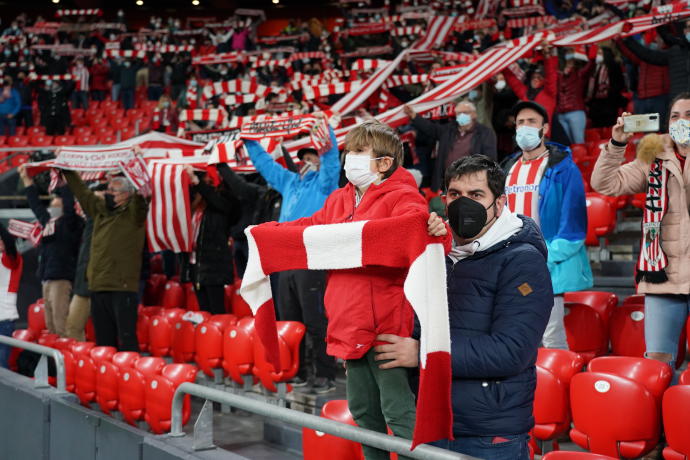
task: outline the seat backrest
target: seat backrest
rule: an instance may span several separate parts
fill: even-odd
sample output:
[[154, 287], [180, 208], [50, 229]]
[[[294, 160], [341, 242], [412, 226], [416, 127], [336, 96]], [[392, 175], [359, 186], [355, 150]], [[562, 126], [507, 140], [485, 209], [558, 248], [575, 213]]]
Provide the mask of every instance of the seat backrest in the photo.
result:
[[629, 296], [625, 298], [623, 302], [623, 306], [634, 305], [644, 305], [645, 299], [645, 295], [643, 294], [635, 294]]
[[233, 380], [241, 385], [245, 383], [241, 375], [251, 374], [254, 361], [254, 357], [253, 344], [255, 332], [254, 327], [254, 318], [250, 317], [240, 319], [236, 324], [227, 326], [225, 330], [225, 338], [223, 341], [223, 357], [222, 366], [225, 371]]
[[176, 281], [170, 280], [165, 284], [161, 305], [165, 308], [181, 308], [185, 307], [185, 294], [183, 289], [180, 283]]
[[646, 347], [644, 337], [644, 322], [645, 314], [643, 305], [635, 304], [624, 305], [615, 309], [612, 315], [610, 323], [610, 327], [612, 351], [614, 355], [623, 356], [643, 357], [645, 352]]
[[[565, 432], [569, 425], [569, 406], [568, 387], [554, 374], [548, 370], [536, 365], [537, 377], [537, 384], [534, 397], [533, 413], [535, 421], [535, 428], [534, 433], [537, 438], [541, 439], [539, 431], [540, 425], [548, 425], [555, 426], [559, 433]], [[549, 429], [544, 438], [548, 439], [552, 438], [556, 433]]]
[[70, 338], [61, 337], [56, 340], [54, 344], [54, 348], [55, 348], [62, 351], [63, 350], [71, 351], [72, 349], [73, 344], [76, 343], [76, 339]]
[[582, 357], [576, 353], [568, 350], [555, 349], [539, 348], [536, 364], [550, 371], [560, 379], [564, 384], [569, 385], [572, 378], [575, 374], [582, 371], [584, 365], [584, 361]]
[[586, 194], [586, 199], [588, 226], [586, 243], [589, 245], [598, 245], [598, 238], [606, 235], [613, 231], [616, 225], [616, 216], [612, 204], [602, 196], [594, 192]]
[[284, 340], [290, 352], [290, 363], [283, 363], [283, 372], [290, 376], [286, 378], [292, 378], [296, 373], [299, 367], [299, 351], [301, 342], [303, 339], [306, 331], [306, 327], [303, 323], [295, 321], [278, 321], [277, 324], [278, 335]]
[[95, 343], [91, 342], [76, 342], [72, 344], [72, 352], [76, 355], [83, 354], [88, 355], [89, 351], [94, 347], [95, 347]]
[[199, 311], [200, 309], [197, 296], [192, 283], [184, 283], [183, 287], [185, 295], [185, 303], [186, 308], [191, 311]]
[[643, 358], [619, 356], [604, 356], [593, 359], [588, 365], [588, 371], [614, 374], [637, 382], [641, 384], [660, 401], [664, 392], [669, 386], [673, 373], [670, 367], [666, 364], [659, 361]]
[[[225, 324], [221, 319], [213, 319], [213, 317], [197, 326], [195, 333], [195, 361], [202, 371], [210, 377], [214, 377], [214, 373], [213, 369], [221, 367], [223, 355], [223, 339], [226, 328], [224, 324], [230, 325], [235, 323], [228, 320]], [[215, 315], [218, 316], [233, 316], [231, 315]]]
[[40, 334], [42, 330], [46, 329], [45, 314], [45, 307], [43, 303], [36, 302], [28, 307], [27, 314], [28, 318], [28, 329], [35, 333], [36, 335]]
[[44, 331], [38, 338], [37, 340], [37, 344], [53, 348], [55, 344], [59, 337], [57, 334], [48, 333]]
[[680, 375], [679, 380], [679, 384], [684, 385], [690, 385], [690, 369], [687, 369]]
[[165, 359], [158, 357], [142, 357], [135, 362], [134, 368], [146, 376], [155, 375], [160, 374], [161, 370], [166, 364]]
[[564, 301], [580, 303], [587, 305], [597, 311], [607, 327], [611, 316], [618, 303], [618, 296], [610, 292], [600, 291], [577, 291], [575, 292], [568, 292], [564, 294]]
[[110, 346], [97, 346], [89, 349], [89, 354], [94, 361], [94, 364], [104, 360], [107, 361], [112, 361], [113, 354], [117, 353], [117, 348]]
[[690, 412], [690, 385], [676, 385], [666, 391], [663, 397], [663, 421], [666, 439], [670, 448], [677, 452], [686, 456], [686, 458], [690, 457], [690, 424], [688, 419]]
[[[595, 372], [583, 372], [574, 376], [571, 382], [570, 397], [574, 428], [571, 432], [571, 438], [582, 447], [587, 448], [592, 452], [619, 457], [619, 442], [647, 441], [656, 445], [660, 434], [660, 423], [657, 403], [653, 395], [640, 384], [626, 378], [610, 374]], [[587, 437], [583, 446], [581, 436], [575, 436], [578, 432]]]
[[603, 321], [598, 313], [593, 309], [585, 304], [566, 302], [565, 307], [564, 323], [568, 342], [570, 350], [577, 352], [592, 352], [597, 355], [608, 352], [608, 334]]
[[168, 364], [161, 369], [161, 375], [175, 384], [175, 387], [184, 382], [194, 382], [197, 372], [197, 367], [191, 364], [177, 363], [171, 363], [173, 364]]
[[541, 460], [617, 460], [617, 457], [613, 457], [587, 452], [563, 451], [552, 451], [543, 456]]
[[135, 367], [136, 361], [142, 357], [136, 352], [123, 351], [115, 353], [112, 357], [112, 363], [119, 368], [131, 367]]

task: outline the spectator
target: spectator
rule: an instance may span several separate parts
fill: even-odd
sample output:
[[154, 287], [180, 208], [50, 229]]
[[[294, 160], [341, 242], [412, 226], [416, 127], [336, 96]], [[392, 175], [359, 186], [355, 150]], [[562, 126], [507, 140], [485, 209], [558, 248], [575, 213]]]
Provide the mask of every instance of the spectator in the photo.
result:
[[71, 117], [67, 100], [67, 91], [58, 81], [46, 80], [44, 89], [40, 90], [38, 103], [41, 114], [41, 122], [46, 128], [46, 134], [50, 136], [65, 134], [66, 129], [71, 123]]
[[613, 128], [611, 141], [603, 147], [592, 174], [591, 185], [599, 193], [615, 196], [646, 192], [646, 207], [643, 219], [643, 242], [636, 271], [637, 292], [645, 295], [645, 329], [646, 357], [667, 363], [674, 369], [680, 334], [687, 318], [690, 302], [690, 253], [684, 236], [690, 229], [688, 218], [688, 192], [690, 185], [685, 169], [687, 156], [690, 151], [690, 93], [686, 92], [677, 95], [670, 105], [669, 135], [648, 135], [641, 140], [638, 146], [636, 160], [627, 163], [624, 157], [626, 146], [633, 134], [624, 132], [624, 118], [629, 113], [624, 113]]
[[194, 211], [192, 219], [195, 238], [192, 252], [182, 265], [182, 282], [192, 282], [201, 309], [215, 315], [225, 313], [224, 298], [224, 286], [233, 284], [232, 255], [229, 243], [231, 226], [239, 220], [240, 212], [239, 202], [231, 195], [227, 187], [222, 183], [217, 187], [212, 186], [208, 173], [200, 181], [190, 165], [185, 168], [192, 184], [191, 191], [194, 195], [193, 206]]
[[620, 109], [627, 104], [627, 99], [621, 94], [626, 90], [621, 66], [615, 59], [612, 50], [607, 47], [599, 47], [596, 59], [596, 67], [589, 80], [586, 95], [589, 117], [591, 121], [591, 127], [595, 128], [608, 127], [614, 124]]
[[[91, 96], [94, 101], [103, 101], [108, 90], [108, 80], [109, 68], [100, 57], [95, 59], [89, 70], [91, 79], [90, 86], [91, 92]], [[117, 97], [111, 100], [117, 101]], [[110, 96], [113, 96], [112, 92]]]
[[[485, 460], [526, 460], [530, 459], [528, 446], [529, 432], [534, 424], [532, 409], [537, 381], [535, 365], [538, 347], [548, 319], [553, 299], [549, 274], [546, 264], [547, 249], [538, 227], [532, 219], [512, 213], [507, 206], [504, 190], [506, 175], [495, 161], [483, 156], [471, 156], [455, 161], [446, 172], [445, 183], [447, 194], [445, 200], [455, 244], [447, 259], [449, 316], [451, 334], [453, 429], [455, 439], [436, 442], [437, 446]], [[419, 344], [417, 340], [384, 333], [376, 338], [389, 344], [375, 346], [376, 361], [388, 361], [378, 365], [382, 370], [400, 367], [418, 367]]]
[[0, 135], [6, 135], [11, 136], [15, 135], [16, 127], [16, 117], [21, 108], [21, 98], [19, 92], [12, 85], [12, 77], [6, 75], [1, 81], [2, 83], [0, 91]]
[[587, 289], [593, 285], [593, 278], [584, 242], [587, 231], [587, 217], [585, 196], [582, 175], [573, 161], [568, 149], [558, 144], [544, 141], [549, 132], [549, 118], [545, 108], [534, 102], [522, 101], [514, 107], [513, 112], [516, 122], [516, 140], [520, 150], [506, 159], [503, 166], [507, 174], [506, 187], [507, 205], [512, 212], [531, 217], [541, 230], [548, 249], [547, 265], [551, 276], [554, 297], [553, 308], [543, 339], [543, 347], [568, 349], [563, 319], [564, 313], [563, 293]]
[[83, 58], [80, 57], [75, 60], [75, 65], [72, 69], [72, 74], [75, 78], [76, 86], [72, 94], [72, 104], [73, 108], [81, 108], [87, 111], [88, 107], [89, 78], [90, 74], [86, 66], [84, 65]]
[[163, 93], [163, 76], [164, 68], [162, 64], [160, 55], [156, 55], [148, 65], [148, 100], [153, 101], [158, 101]]
[[170, 134], [174, 134], [178, 124], [177, 112], [173, 106], [170, 98], [166, 93], [160, 97], [158, 106], [154, 111], [152, 122], [152, 126], [154, 130]]
[[[0, 335], [11, 336], [15, 328], [15, 322], [19, 317], [17, 309], [17, 294], [22, 274], [23, 262], [21, 254], [18, 253], [16, 246], [15, 239], [0, 222], [0, 239], [1, 243], [0, 252], [0, 269], [2, 284], [0, 284], [0, 323]], [[0, 368], [7, 368], [11, 347], [4, 345], [0, 345]]]
[[503, 71], [503, 75], [508, 85], [520, 100], [534, 101], [542, 106], [546, 109], [549, 119], [553, 119], [553, 115], [556, 107], [557, 98], [558, 76], [557, 72], [558, 66], [558, 58], [553, 49], [548, 43], [542, 43], [542, 52], [544, 59], [544, 63], [543, 68], [537, 68], [527, 75], [528, 85], [522, 82], [509, 67]]
[[78, 200], [87, 216], [93, 219], [94, 230], [92, 236], [91, 251], [87, 268], [88, 287], [91, 292], [91, 310], [96, 336], [96, 343], [100, 346], [115, 346], [121, 351], [139, 351], [136, 334], [139, 283], [145, 235], [145, 224], [148, 206], [144, 198], [136, 193], [131, 183], [125, 177], [117, 176], [110, 178], [103, 200], [84, 185], [78, 173], [71, 171], [62, 171], [70, 188]]
[[[570, 141], [574, 144], [585, 144], [585, 130], [587, 118], [585, 111], [585, 85], [594, 69], [597, 50], [596, 45], [591, 45], [588, 55], [583, 55], [575, 49], [570, 49], [566, 52], [564, 69], [558, 73], [558, 120], [565, 131]], [[585, 64], [581, 65], [577, 63], [584, 60]]]
[[[278, 278], [278, 287], [277, 304], [279, 315], [282, 320], [292, 320], [304, 322], [313, 348], [315, 379], [311, 380], [310, 367], [306, 360], [306, 350], [303, 342], [300, 351], [300, 371], [292, 383], [297, 386], [305, 386], [311, 381], [315, 391], [319, 393], [326, 393], [335, 390], [334, 382], [336, 370], [335, 360], [327, 355], [325, 341], [327, 324], [323, 306], [326, 283], [326, 275], [325, 271], [307, 270], [292, 270], [281, 272]], [[340, 169], [337, 143], [331, 129], [331, 147], [320, 158], [316, 149], [306, 148], [298, 151], [298, 158], [303, 164], [299, 173], [290, 171], [276, 163], [257, 142], [249, 142], [245, 144], [250, 157], [257, 170], [273, 188], [280, 192], [283, 198], [279, 222], [284, 222], [310, 216], [322, 207], [327, 197], [337, 188]]]
[[121, 100], [123, 108], [127, 110], [134, 108], [134, 99], [136, 84], [136, 75], [140, 66], [138, 62], [136, 64], [127, 58], [123, 63], [120, 69], [120, 84]]
[[438, 141], [438, 154], [433, 169], [431, 184], [431, 190], [439, 190], [441, 187], [443, 171], [454, 161], [469, 155], [482, 154], [496, 160], [496, 136], [492, 129], [477, 122], [477, 114], [475, 105], [467, 101], [458, 102], [455, 108], [456, 119], [446, 124], [433, 123], [416, 114], [410, 106], [404, 106], [405, 113], [412, 121], [413, 127]]
[[19, 174], [26, 188], [26, 194], [29, 205], [42, 228], [42, 236], [39, 247], [39, 261], [38, 276], [42, 283], [42, 292], [45, 305], [46, 326], [49, 331], [62, 337], [66, 337], [66, 322], [69, 311], [70, 296], [74, 279], [78, 248], [82, 230], [81, 219], [76, 215], [73, 194], [65, 187], [61, 187], [48, 208], [41, 202], [38, 189], [22, 165], [19, 170]]
[[[90, 299], [91, 293], [89, 289], [86, 274], [90, 253], [90, 248], [92, 240], [93, 226], [93, 218], [86, 217], [85, 223], [81, 241], [77, 258], [75, 276], [72, 292], [72, 297], [66, 322], [66, 337], [72, 338], [79, 341], [85, 341], [85, 327], [90, 315]], [[94, 192], [100, 197], [104, 198], [103, 190]]]
[[121, 83], [121, 74], [122, 66], [121, 61], [118, 57], [116, 60], [110, 60], [109, 63], [110, 70], [109, 75], [112, 82], [111, 93], [111, 101], [118, 101], [120, 97]]
[[21, 107], [16, 117], [16, 125], [30, 127], [33, 125], [33, 109], [32, 105], [33, 103], [31, 87], [25, 82], [26, 76], [25, 72], [21, 71], [17, 75], [17, 79], [14, 86], [20, 97], [21, 103]]

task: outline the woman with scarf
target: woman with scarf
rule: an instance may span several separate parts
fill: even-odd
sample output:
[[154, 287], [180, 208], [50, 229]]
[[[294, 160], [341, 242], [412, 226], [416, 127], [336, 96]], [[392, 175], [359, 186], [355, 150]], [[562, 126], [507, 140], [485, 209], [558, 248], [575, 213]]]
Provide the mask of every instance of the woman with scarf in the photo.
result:
[[626, 106], [627, 100], [622, 94], [626, 89], [621, 65], [615, 59], [612, 50], [606, 47], [600, 47], [595, 60], [596, 66], [589, 79], [586, 89], [586, 99], [592, 128], [598, 128], [609, 127], [615, 123], [619, 113], [619, 109]]
[[685, 170], [687, 156], [690, 152], [690, 92], [678, 94], [671, 104], [669, 122], [669, 134], [660, 135], [652, 134], [645, 136], [638, 145], [637, 158], [632, 162], [623, 165], [626, 146], [632, 135], [623, 131], [623, 120], [627, 113], [620, 117], [613, 128], [611, 141], [603, 147], [592, 174], [591, 185], [599, 193], [615, 196], [646, 192], [646, 205], [643, 214], [641, 250], [637, 266], [638, 293], [645, 294], [645, 327], [646, 357], [674, 365], [677, 353], [680, 334], [685, 325], [690, 305], [690, 247], [686, 238], [690, 230], [690, 214], [688, 210], [690, 195], [690, 177]]

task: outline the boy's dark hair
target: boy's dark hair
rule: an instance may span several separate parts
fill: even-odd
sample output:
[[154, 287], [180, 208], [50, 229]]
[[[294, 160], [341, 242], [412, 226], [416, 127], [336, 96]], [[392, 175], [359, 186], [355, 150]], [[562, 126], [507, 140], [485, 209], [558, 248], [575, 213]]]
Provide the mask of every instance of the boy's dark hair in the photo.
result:
[[506, 174], [498, 163], [484, 155], [471, 155], [454, 161], [448, 168], [445, 173], [445, 189], [447, 190], [451, 181], [465, 175], [482, 171], [486, 171], [488, 185], [495, 198], [497, 198], [505, 193], [505, 188]]

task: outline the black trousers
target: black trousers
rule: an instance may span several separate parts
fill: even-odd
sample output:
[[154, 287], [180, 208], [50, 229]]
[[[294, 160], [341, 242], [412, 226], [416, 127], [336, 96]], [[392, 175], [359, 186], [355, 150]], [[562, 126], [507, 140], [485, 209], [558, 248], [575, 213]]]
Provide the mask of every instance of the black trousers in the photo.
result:
[[225, 314], [224, 295], [224, 285], [196, 285], [194, 286], [198, 302], [201, 310], [208, 312], [214, 315], [219, 314]]
[[98, 291], [91, 294], [91, 313], [96, 335], [96, 345], [101, 346], [114, 346], [120, 351], [139, 351], [139, 347], [136, 332], [136, 328], [138, 312], [138, 294], [134, 292], [104, 291]]
[[[279, 319], [285, 321], [299, 321], [305, 324], [306, 330], [306, 336], [300, 347], [300, 364], [299, 377], [307, 379], [312, 368], [316, 377], [325, 377], [329, 379], [334, 379], [336, 374], [336, 360], [326, 354], [326, 339], [327, 321], [325, 313], [324, 300], [326, 281], [326, 272], [310, 270], [293, 270], [280, 273], [278, 284], [278, 307]], [[311, 351], [311, 360], [308, 358]]]

